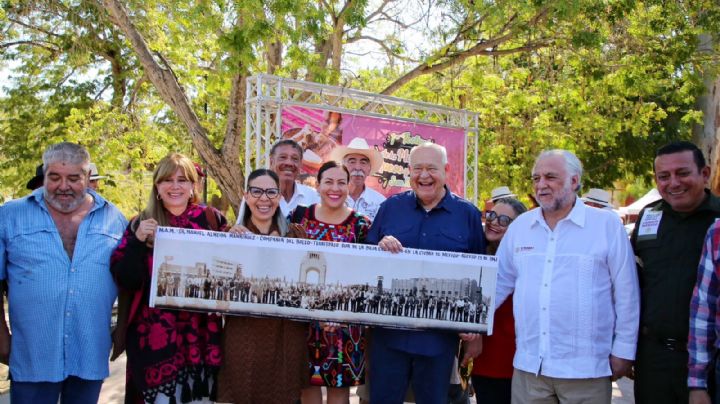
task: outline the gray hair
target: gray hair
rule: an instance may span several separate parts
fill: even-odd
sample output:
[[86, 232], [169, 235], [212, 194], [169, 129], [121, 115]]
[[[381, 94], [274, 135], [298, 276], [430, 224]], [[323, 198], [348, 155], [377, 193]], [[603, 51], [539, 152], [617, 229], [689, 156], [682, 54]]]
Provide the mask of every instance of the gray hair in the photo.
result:
[[77, 144], [69, 142], [62, 142], [49, 146], [43, 154], [42, 158], [43, 162], [43, 173], [46, 174], [50, 164], [60, 162], [75, 165], [81, 165], [86, 177], [89, 173], [90, 155], [85, 148]]
[[409, 156], [410, 164], [412, 164], [413, 155], [417, 150], [424, 149], [432, 149], [437, 151], [441, 154], [442, 158], [442, 165], [446, 165], [448, 161], [446, 148], [444, 146], [434, 143], [430, 142], [426, 142], [416, 146], [411, 149]]
[[535, 161], [536, 166], [538, 161], [545, 158], [558, 156], [564, 159], [566, 170], [570, 176], [576, 175], [578, 178], [578, 185], [573, 191], [578, 192], [581, 188], [583, 168], [582, 164], [575, 154], [565, 149], [554, 149], [550, 150], [543, 150], [538, 156]]
[[523, 203], [517, 199], [510, 197], [506, 197], [504, 198], [500, 198], [494, 201], [494, 206], [497, 206], [499, 204], [505, 204], [511, 207], [517, 216], [518, 216], [527, 211], [527, 207]]

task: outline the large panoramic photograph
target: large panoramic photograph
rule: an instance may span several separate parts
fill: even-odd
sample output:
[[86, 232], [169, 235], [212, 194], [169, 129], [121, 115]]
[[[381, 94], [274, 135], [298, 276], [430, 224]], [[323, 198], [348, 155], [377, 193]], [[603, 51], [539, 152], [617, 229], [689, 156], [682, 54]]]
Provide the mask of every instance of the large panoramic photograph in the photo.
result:
[[236, 315], [264, 316], [346, 323], [356, 323], [406, 329], [431, 329], [476, 332], [491, 332], [494, 309], [494, 296], [497, 264], [493, 256], [413, 249], [408, 248], [398, 254], [391, 254], [371, 245], [335, 243], [311, 240], [235, 234], [163, 227], [158, 230], [154, 252], [154, 263], [150, 303], [157, 307], [168, 307]]

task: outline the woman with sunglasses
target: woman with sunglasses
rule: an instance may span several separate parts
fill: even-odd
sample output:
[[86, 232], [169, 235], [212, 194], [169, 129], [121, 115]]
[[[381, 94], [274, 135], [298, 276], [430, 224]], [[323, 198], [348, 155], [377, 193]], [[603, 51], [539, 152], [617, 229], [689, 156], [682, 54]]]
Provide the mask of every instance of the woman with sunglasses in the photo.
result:
[[[327, 386], [327, 403], [349, 403], [349, 387], [364, 384], [365, 372], [365, 338], [363, 326], [353, 324], [340, 326], [315, 322], [309, 326], [308, 344], [310, 381], [311, 387], [304, 389], [302, 397], [303, 404], [322, 403], [321, 386]], [[290, 214], [292, 222], [302, 224], [309, 239], [351, 243], [363, 243], [370, 226], [370, 220], [345, 205], [348, 194], [349, 171], [344, 167], [332, 160], [321, 165], [317, 175], [318, 183], [317, 189], [321, 202], [306, 208], [300, 206]]]
[[[489, 404], [509, 404], [511, 400], [511, 381], [513, 370], [513, 358], [515, 351], [515, 339], [512, 297], [511, 295], [495, 312], [492, 336], [483, 336], [483, 352], [473, 361], [472, 380], [478, 403]], [[494, 255], [511, 222], [527, 210], [521, 202], [513, 198], [503, 198], [495, 200], [493, 209], [487, 211], [485, 215], [485, 234], [487, 242], [487, 253]]]
[[[219, 376], [219, 402], [242, 403], [295, 403], [300, 397], [302, 388], [307, 386], [307, 350], [305, 344], [308, 323], [276, 318], [262, 318], [235, 316], [227, 316], [223, 336], [223, 348], [225, 360]], [[229, 232], [241, 233], [248, 232], [255, 234], [287, 237], [304, 238], [304, 230], [297, 225], [289, 224], [279, 209], [279, 176], [269, 169], [257, 169], [250, 173], [242, 205], [240, 209], [240, 223], [232, 227]]]

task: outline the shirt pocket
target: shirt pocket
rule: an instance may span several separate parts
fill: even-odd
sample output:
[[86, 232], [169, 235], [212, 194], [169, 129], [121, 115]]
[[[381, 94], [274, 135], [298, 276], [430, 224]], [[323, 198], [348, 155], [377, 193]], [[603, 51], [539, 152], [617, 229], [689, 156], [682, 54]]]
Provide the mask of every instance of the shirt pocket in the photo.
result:
[[460, 232], [445, 229], [441, 229], [433, 242], [434, 246], [434, 249], [445, 251], [467, 252], [469, 250], [468, 243], [468, 239], [467, 235]]
[[[48, 260], [53, 261], [57, 259], [55, 252], [56, 246], [59, 241], [59, 237], [56, 233], [55, 229], [48, 226], [39, 225], [17, 229], [15, 234], [9, 240], [9, 244], [7, 249], [8, 261], [13, 263], [20, 272], [13, 274], [23, 278], [30, 279], [34, 279], [34, 272], [46, 267]], [[52, 266], [58, 265], [53, 263]]]
[[399, 240], [403, 246], [411, 246], [417, 245], [418, 231], [419, 231], [415, 226], [409, 225], [399, 226], [389, 229], [384, 233], [384, 236], [392, 236]]
[[117, 246], [121, 238], [122, 233], [100, 226], [91, 226], [88, 231], [86, 240], [83, 240], [83, 244], [82, 246], [85, 252], [88, 253], [87, 259], [96, 264], [105, 265], [109, 267], [110, 261], [110, 256]]

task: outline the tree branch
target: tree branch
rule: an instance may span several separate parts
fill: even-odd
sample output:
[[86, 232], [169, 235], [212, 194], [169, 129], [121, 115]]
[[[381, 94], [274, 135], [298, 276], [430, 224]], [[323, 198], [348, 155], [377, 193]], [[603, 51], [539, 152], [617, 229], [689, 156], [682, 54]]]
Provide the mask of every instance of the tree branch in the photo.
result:
[[[28, 45], [45, 49], [54, 54], [61, 50], [56, 45], [49, 42], [42, 41], [28, 40], [19, 40], [21, 41], [16, 41], [4, 43], [0, 44], [0, 48], [8, 48], [13, 46]], [[44, 44], [41, 42], [44, 42], [55, 46], [54, 48]]]
[[57, 37], [55, 38], [59, 38], [62, 36], [60, 35], [52, 32], [39, 27], [34, 26], [19, 20], [12, 18], [8, 18], [8, 22], [9, 21], [27, 28], [44, 34], [50, 36]]
[[532, 26], [536, 25], [547, 15], [549, 8], [544, 6], [525, 24], [516, 21], [514, 15], [511, 19], [515, 21], [512, 27], [506, 23], [500, 33], [505, 32], [505, 34], [485, 41], [481, 40], [471, 47], [467, 49], [451, 53], [449, 52], [449, 45], [454, 45], [456, 40], [459, 44], [461, 38], [457, 34], [450, 43], [442, 47], [442, 53], [427, 59], [427, 61], [417, 66], [399, 78], [384, 89], [380, 94], [387, 95], [392, 94], [404, 85], [419, 76], [440, 71], [454, 64], [462, 62], [468, 58], [474, 56], [483, 55], [490, 56], [511, 54], [540, 48], [546, 46], [548, 42], [544, 41], [529, 42], [521, 46], [509, 49], [499, 50], [495, 48], [510, 40], [516, 36], [518, 30], [518, 26]]

